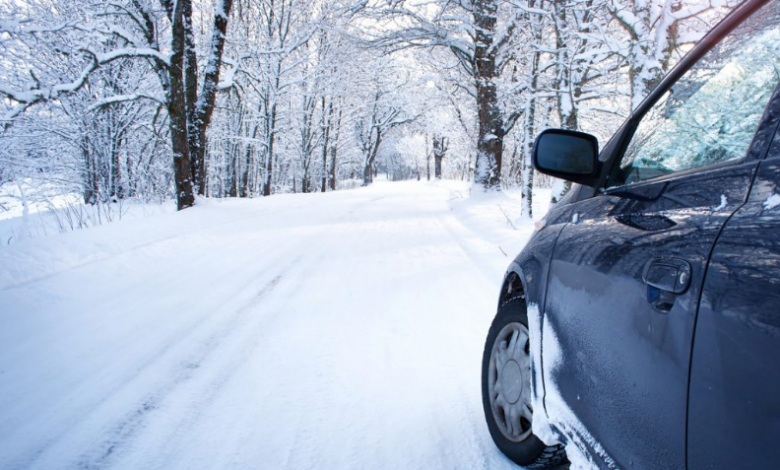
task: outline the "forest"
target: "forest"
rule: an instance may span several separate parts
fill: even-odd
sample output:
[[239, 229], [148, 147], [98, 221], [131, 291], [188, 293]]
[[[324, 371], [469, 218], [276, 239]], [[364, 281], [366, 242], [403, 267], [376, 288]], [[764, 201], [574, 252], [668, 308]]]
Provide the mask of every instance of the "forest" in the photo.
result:
[[523, 213], [531, 217], [533, 186], [552, 187], [553, 203], [567, 190], [565, 183], [534, 174], [529, 159], [536, 133], [551, 126], [595, 133], [603, 143], [679, 58], [736, 3], [725, 0], [110, 0], [96, 3], [79, 0], [21, 0], [0, 2], [0, 192], [24, 205], [76, 194], [80, 204], [99, 207], [127, 200], [174, 201], [179, 211], [198, 203], [198, 198], [254, 198], [294, 192], [326, 192], [370, 184], [379, 174], [391, 180], [439, 178], [469, 180], [480, 189], [521, 188]]

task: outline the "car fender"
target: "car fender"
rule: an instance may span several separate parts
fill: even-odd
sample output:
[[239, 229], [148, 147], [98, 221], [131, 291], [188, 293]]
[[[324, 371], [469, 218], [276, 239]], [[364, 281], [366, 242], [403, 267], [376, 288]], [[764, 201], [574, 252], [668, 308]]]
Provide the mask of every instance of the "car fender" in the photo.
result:
[[[535, 413], [532, 426], [534, 433], [547, 444], [564, 443], [564, 438], [562, 434], [549, 416], [544, 402], [545, 396], [545, 384], [543, 342], [544, 309], [546, 293], [547, 278], [556, 240], [566, 223], [557, 223], [550, 226], [541, 225], [526, 246], [510, 264], [505, 274], [499, 298], [499, 306], [510, 299], [521, 295], [526, 299], [529, 333], [531, 337], [531, 382], [533, 402]], [[557, 219], [561, 219], [560, 214], [553, 214]]]

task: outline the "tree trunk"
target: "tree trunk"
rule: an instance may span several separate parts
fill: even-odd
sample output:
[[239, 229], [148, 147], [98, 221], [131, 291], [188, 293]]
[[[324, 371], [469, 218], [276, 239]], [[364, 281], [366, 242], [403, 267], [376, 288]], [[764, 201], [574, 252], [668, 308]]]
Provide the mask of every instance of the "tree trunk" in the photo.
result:
[[330, 150], [331, 154], [329, 172], [329, 187], [331, 191], [335, 191], [337, 188], [337, 145], [332, 145]]
[[476, 70], [476, 83], [478, 118], [477, 157], [475, 176], [475, 183], [480, 184], [485, 190], [494, 190], [500, 188], [504, 130], [503, 132], [503, 121], [498, 101], [496, 86], [494, 81], [498, 73], [496, 66], [496, 50], [492, 47], [495, 35], [497, 18], [497, 6], [498, 0], [477, 0], [474, 5], [473, 13], [476, 32], [474, 59]]
[[181, 0], [183, 4], [183, 14], [182, 18], [184, 31], [184, 99], [186, 108], [188, 141], [190, 149], [190, 156], [191, 172], [193, 176], [193, 184], [197, 191], [199, 188], [199, 175], [198, 162], [199, 152], [198, 130], [195, 123], [196, 117], [196, 106], [198, 95], [198, 65], [192, 18], [192, 0]]
[[128, 158], [126, 162], [127, 172], [127, 186], [125, 195], [128, 197], [138, 197], [138, 178], [136, 175], [136, 168], [133, 159]]
[[435, 163], [435, 178], [439, 181], [442, 177], [442, 161], [445, 157], [448, 149], [447, 140], [445, 137], [439, 137], [433, 136], [433, 151]]
[[118, 148], [111, 148], [111, 160], [110, 183], [110, 197], [117, 199], [123, 199], [125, 196], [121, 176], [119, 154], [120, 153]]
[[372, 163], [366, 163], [364, 168], [364, 172], [363, 179], [364, 177], [363, 186], [366, 186], [370, 184], [373, 180], [373, 172]]
[[231, 157], [231, 164], [232, 170], [229, 174], [228, 183], [228, 197], [238, 197], [239, 191], [239, 186], [241, 186], [240, 176], [240, 156], [239, 147], [236, 145], [231, 145], [232, 149], [230, 153]]
[[378, 149], [381, 143], [382, 139], [382, 135], [381, 130], [377, 128], [377, 133], [376, 138], [373, 144], [374, 145], [369, 148], [369, 152], [367, 156], [365, 161], [364, 174], [364, 180], [363, 185], [366, 186], [373, 182], [373, 178], [376, 174], [374, 166], [375, 159], [378, 153]]
[[263, 196], [271, 196], [272, 190], [274, 158], [275, 127], [276, 109], [276, 104], [273, 103], [269, 121], [268, 147], [266, 151], [265, 162], [265, 171], [263, 189]]
[[[173, 103], [168, 107], [169, 117], [169, 129], [171, 137], [171, 141], [174, 160], [174, 179], [176, 191], [177, 209], [182, 210], [194, 205], [194, 196], [191, 175], [191, 169], [188, 144], [187, 139], [185, 110], [184, 111], [183, 102], [179, 102], [177, 107], [177, 103]], [[172, 80], [172, 89], [173, 85], [174, 80]]]
[[556, 37], [557, 61], [557, 73], [556, 82], [557, 106], [561, 127], [565, 129], [578, 130], [577, 100], [581, 94], [581, 85], [577, 84], [573, 77], [572, 62], [570, 58], [569, 47], [566, 43], [566, 33], [569, 29], [567, 11], [570, 7], [559, 0], [555, 0], [552, 5], [555, 17], [554, 26]]
[[[196, 102], [189, 102], [196, 97], [195, 92], [188, 89], [197, 87], [197, 66], [194, 48], [194, 38], [191, 46], [187, 44], [187, 87], [188, 123], [189, 137], [188, 142], [193, 160], [192, 165], [192, 172], [199, 194], [204, 196], [206, 177], [205, 152], [207, 144], [207, 138], [206, 131], [209, 125], [213, 114], [222, 61], [222, 57], [226, 40], [226, 34], [229, 14], [232, 7], [233, 0], [219, 0], [214, 18], [213, 30], [210, 44], [209, 55], [205, 70], [202, 88]], [[188, 5], [192, 0], [184, 0]], [[191, 27], [187, 34], [192, 34]]]
[[241, 197], [248, 197], [250, 193], [251, 189], [250, 187], [251, 183], [251, 165], [252, 149], [251, 145], [247, 145], [244, 154], [244, 165], [243, 174], [241, 180], [241, 189], [240, 193]]
[[330, 133], [334, 112], [332, 98], [329, 104], [327, 118], [325, 112], [326, 99], [323, 95], [322, 100], [322, 125], [324, 136], [323, 136], [322, 159], [322, 171], [321, 192], [326, 192], [327, 188], [328, 172], [327, 159], [330, 142]]
[[[579, 130], [578, 117], [578, 100], [582, 93], [582, 81], [578, 82], [574, 75], [570, 59], [570, 54], [565, 35], [569, 28], [567, 15], [568, 5], [558, 0], [552, 3], [556, 21], [554, 22], [556, 37], [556, 44], [558, 60], [557, 71], [558, 76], [556, 85], [557, 97], [556, 104], [559, 120], [562, 128], [572, 130]], [[551, 203], [557, 203], [561, 198], [572, 187], [570, 182], [556, 179], [553, 184], [551, 194]]]
[[524, 163], [522, 175], [521, 197], [522, 201], [521, 206], [521, 213], [532, 219], [533, 215], [533, 203], [534, 173], [532, 163], [532, 156], [535, 134], [536, 97], [538, 78], [538, 70], [541, 52], [537, 51], [533, 54], [532, 65], [532, 80], [528, 91], [529, 97], [524, 115], [525, 119], [524, 130]]
[[432, 151], [429, 150], [428, 145], [428, 136], [426, 133], [425, 138], [426, 163], [427, 181], [431, 181], [431, 167], [430, 162]]
[[99, 189], [97, 180], [96, 167], [90, 148], [90, 141], [88, 135], [82, 137], [81, 148], [85, 166], [84, 185], [84, 200], [86, 204], [95, 204], [97, 200], [99, 192]]
[[186, 105], [184, 91], [184, 65], [185, 31], [183, 17], [184, 5], [190, 0], [184, 0], [176, 3], [172, 15], [172, 53], [170, 58], [168, 95], [166, 101], [169, 118], [169, 127], [174, 164], [174, 180], [176, 193], [177, 209], [181, 210], [194, 205], [194, 198], [187, 128]]
[[340, 131], [342, 119], [342, 112], [341, 103], [339, 103], [338, 117], [335, 123], [335, 129], [334, 127], [335, 134], [331, 144], [330, 170], [329, 168], [330, 175], [329, 180], [331, 190], [335, 191], [337, 187], [337, 162], [338, 146], [340, 135]]

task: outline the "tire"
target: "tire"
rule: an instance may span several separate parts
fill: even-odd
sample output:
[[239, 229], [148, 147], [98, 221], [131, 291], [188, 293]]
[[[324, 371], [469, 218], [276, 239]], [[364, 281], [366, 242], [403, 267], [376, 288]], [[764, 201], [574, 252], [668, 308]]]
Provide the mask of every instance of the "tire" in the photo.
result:
[[515, 297], [503, 303], [498, 310], [489, 331], [484, 349], [482, 367], [482, 389], [483, 407], [490, 434], [499, 450], [515, 463], [530, 468], [550, 468], [568, 463], [564, 447], [559, 444], [548, 446], [535, 436], [531, 430], [533, 411], [531, 404], [531, 382], [530, 353], [526, 305], [524, 297]]

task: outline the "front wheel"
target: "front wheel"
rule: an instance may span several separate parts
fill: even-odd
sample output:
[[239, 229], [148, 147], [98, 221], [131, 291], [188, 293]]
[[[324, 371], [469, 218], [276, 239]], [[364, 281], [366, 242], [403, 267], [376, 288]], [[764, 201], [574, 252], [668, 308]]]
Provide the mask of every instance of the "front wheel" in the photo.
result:
[[564, 448], [560, 444], [547, 446], [532, 433], [533, 412], [531, 378], [530, 337], [529, 333], [525, 299], [518, 297], [506, 301], [499, 309], [489, 331], [484, 350], [482, 368], [482, 384], [483, 406], [490, 434], [499, 449], [514, 462], [529, 468], [549, 468], [567, 462]]

